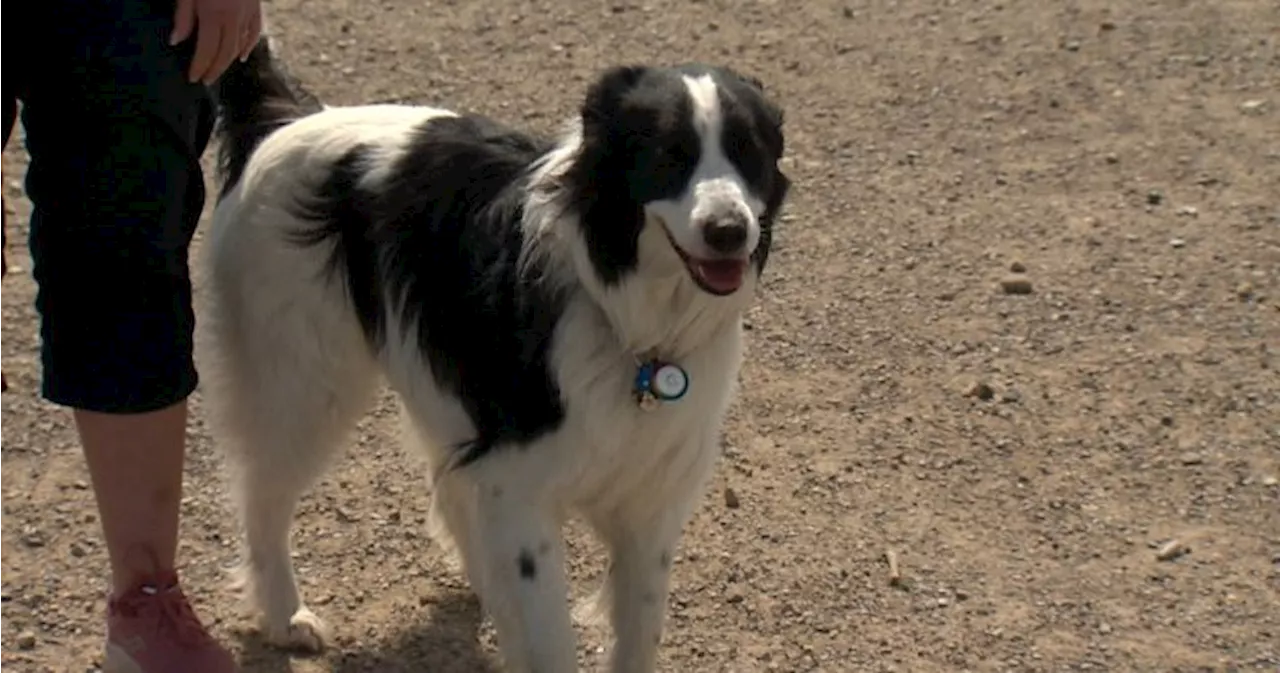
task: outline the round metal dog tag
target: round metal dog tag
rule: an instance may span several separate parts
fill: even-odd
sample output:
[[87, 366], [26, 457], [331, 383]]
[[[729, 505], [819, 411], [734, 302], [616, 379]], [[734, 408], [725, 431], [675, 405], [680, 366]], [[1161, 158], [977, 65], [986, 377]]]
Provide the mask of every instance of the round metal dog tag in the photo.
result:
[[663, 364], [656, 371], [652, 380], [652, 389], [656, 396], [665, 401], [678, 400], [686, 394], [689, 386], [689, 381], [687, 373], [677, 365], [671, 364]]

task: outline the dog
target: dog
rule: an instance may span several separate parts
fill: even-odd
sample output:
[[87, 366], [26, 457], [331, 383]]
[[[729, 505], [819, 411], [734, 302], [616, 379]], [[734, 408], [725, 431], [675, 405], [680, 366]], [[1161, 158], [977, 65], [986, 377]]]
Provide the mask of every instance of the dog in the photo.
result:
[[264, 639], [281, 647], [323, 649], [328, 629], [301, 599], [290, 557], [291, 520], [300, 496], [315, 482], [385, 380], [401, 400], [408, 443], [425, 455], [431, 477], [433, 534], [455, 555], [497, 631], [500, 654], [509, 670], [554, 673], [576, 670], [576, 649], [561, 527], [570, 515], [586, 521], [605, 543], [611, 561], [600, 604], [615, 633], [611, 671], [646, 672], [655, 669], [675, 548], [718, 458], [721, 428], [744, 355], [743, 316], [754, 300], [790, 182], [779, 166], [784, 150], [783, 113], [758, 80], [721, 66], [616, 66], [603, 70], [589, 86], [578, 113], [558, 136], [545, 140], [477, 115], [400, 103], [328, 108], [298, 86], [265, 40], [217, 83], [220, 193], [207, 243], [213, 366], [205, 376], [207, 398], [228, 459], [246, 542], [244, 585], [260, 614]]

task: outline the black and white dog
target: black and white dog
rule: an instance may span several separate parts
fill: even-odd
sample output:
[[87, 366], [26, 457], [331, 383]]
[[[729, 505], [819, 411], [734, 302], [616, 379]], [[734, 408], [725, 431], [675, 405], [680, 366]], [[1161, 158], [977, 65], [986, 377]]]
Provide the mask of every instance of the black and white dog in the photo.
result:
[[570, 514], [583, 517], [607, 544], [612, 562], [603, 595], [616, 637], [611, 670], [645, 672], [655, 668], [674, 549], [719, 454], [719, 435], [743, 356], [742, 322], [769, 254], [771, 231], [790, 185], [778, 165], [783, 153], [782, 114], [755, 80], [718, 67], [615, 67], [592, 83], [577, 116], [558, 139], [547, 143], [479, 116], [401, 104], [325, 108], [287, 79], [265, 42], [219, 82], [222, 191], [209, 241], [213, 364], [206, 373], [209, 398], [228, 451], [247, 539], [246, 579], [271, 643], [321, 649], [327, 629], [301, 600], [290, 556], [290, 524], [299, 498], [318, 478], [385, 378], [402, 402], [408, 427], [433, 469], [433, 517], [440, 540], [452, 546], [497, 630], [502, 656], [511, 670], [553, 673], [576, 670], [576, 648], [567, 591], [562, 524]]

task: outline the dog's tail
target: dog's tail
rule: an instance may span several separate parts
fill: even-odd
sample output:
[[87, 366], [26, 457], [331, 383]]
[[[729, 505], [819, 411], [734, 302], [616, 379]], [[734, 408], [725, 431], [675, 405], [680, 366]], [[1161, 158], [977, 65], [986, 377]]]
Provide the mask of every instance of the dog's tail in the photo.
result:
[[312, 95], [300, 86], [273, 56], [268, 38], [264, 35], [243, 62], [237, 62], [218, 79], [213, 92], [218, 104], [219, 116], [217, 135], [219, 141], [218, 166], [224, 195], [238, 182], [248, 161], [261, 142], [274, 131], [296, 120], [322, 110], [324, 106]]

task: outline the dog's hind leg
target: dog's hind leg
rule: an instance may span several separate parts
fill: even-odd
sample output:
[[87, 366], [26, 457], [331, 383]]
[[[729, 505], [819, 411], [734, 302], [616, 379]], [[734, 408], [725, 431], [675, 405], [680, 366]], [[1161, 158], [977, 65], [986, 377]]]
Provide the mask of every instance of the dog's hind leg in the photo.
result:
[[[282, 647], [318, 650], [325, 646], [326, 628], [305, 606], [300, 596], [290, 553], [289, 531], [298, 501], [321, 474], [360, 416], [370, 405], [377, 382], [377, 367], [356, 321], [337, 294], [323, 295], [331, 287], [293, 286], [294, 295], [279, 301], [241, 291], [233, 300], [217, 303], [212, 313], [214, 358], [205, 381], [232, 476], [233, 493], [244, 526], [246, 553], [241, 579], [260, 615], [265, 640]], [[237, 280], [215, 277], [215, 294], [224, 294]]]

